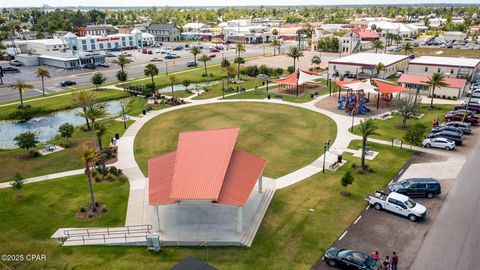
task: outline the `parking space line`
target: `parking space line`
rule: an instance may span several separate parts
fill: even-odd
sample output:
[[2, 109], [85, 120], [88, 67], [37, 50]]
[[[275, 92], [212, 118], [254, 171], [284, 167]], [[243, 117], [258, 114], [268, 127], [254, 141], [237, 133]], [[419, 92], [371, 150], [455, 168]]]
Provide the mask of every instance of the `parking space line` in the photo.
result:
[[354, 222], [353, 224], [355, 224], [362, 218], [361, 214]]
[[348, 231], [346, 231], [340, 236], [339, 240], [342, 240], [345, 235], [346, 235]]
[[369, 209], [370, 205], [368, 205], [365, 210], [367, 211]]

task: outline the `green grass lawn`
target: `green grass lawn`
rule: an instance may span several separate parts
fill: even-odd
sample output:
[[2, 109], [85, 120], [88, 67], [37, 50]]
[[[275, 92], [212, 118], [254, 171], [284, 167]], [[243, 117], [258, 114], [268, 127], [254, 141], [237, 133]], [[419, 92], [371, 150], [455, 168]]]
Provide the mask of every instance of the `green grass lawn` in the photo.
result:
[[[174, 91], [174, 93], [175, 97], [180, 98], [186, 98], [191, 96], [195, 93], [184, 91], [186, 90], [182, 90], [178, 91]], [[172, 94], [171, 92], [162, 92], [162, 95], [169, 96], [169, 97], [173, 95]]]
[[[477, 58], [480, 58], [480, 50], [472, 50], [458, 49], [436, 48], [414, 48], [414, 52], [415, 56], [419, 57], [420, 56], [433, 56], [454, 57]], [[399, 54], [403, 54], [402, 50], [401, 52], [396, 53]], [[443, 53], [438, 53], [438, 52], [442, 52]]]
[[[233, 247], [208, 247], [209, 264], [219, 269], [247, 270], [254, 269], [309, 269], [354, 220], [365, 207], [367, 203], [363, 198], [368, 194], [384, 187], [414, 153], [407, 150], [371, 143], [370, 148], [381, 153], [372, 161], [366, 161], [375, 173], [361, 174], [354, 174], [355, 180], [348, 190], [353, 194], [348, 197], [341, 196], [340, 177], [350, 168], [352, 163], [359, 164], [360, 160], [347, 153], [343, 156], [348, 162], [336, 172], [319, 173], [297, 184], [277, 191], [275, 195], [254, 241], [251, 248]], [[50, 270], [55, 266], [68, 264], [83, 269], [169, 269], [188, 255], [205, 261], [205, 248], [165, 247], [158, 253], [149, 252], [142, 247], [62, 247], [48, 237], [59, 227], [72, 226], [118, 226], [123, 224], [128, 192], [128, 184], [114, 183], [95, 183], [94, 187], [98, 200], [108, 206], [110, 210], [102, 219], [91, 221], [76, 221], [73, 217], [78, 208], [88, 204], [88, 192], [87, 181], [83, 175], [59, 180], [55, 180], [28, 185], [21, 192], [27, 197], [21, 201], [15, 201], [13, 190], [0, 190], [0, 219], [0, 237], [2, 254], [23, 253], [47, 253], [47, 264], [37, 264], [37, 268], [43, 266]], [[360, 148], [360, 141], [353, 141], [349, 148]], [[17, 267], [35, 269], [34, 265], [26, 263]]]
[[[147, 106], [145, 106], [147, 102], [147, 98], [139, 97], [132, 97], [125, 112], [127, 114], [133, 116], [138, 116], [142, 114], [143, 110], [147, 110]], [[154, 106], [149, 106], [154, 110], [159, 110], [170, 107], [170, 105], [163, 104], [159, 104]]]
[[[41, 114], [46, 114], [57, 111], [75, 108], [76, 107], [72, 102], [73, 97], [73, 93], [69, 94], [40, 100], [25, 103], [25, 105], [30, 105], [33, 107], [43, 107], [45, 111]], [[95, 91], [95, 96], [97, 101], [106, 101], [110, 100], [119, 99], [132, 96], [129, 93], [122, 91], [111, 89], [105, 89], [107, 90]], [[19, 104], [15, 104], [0, 108], [0, 120], [8, 119], [9, 114], [17, 110]]]
[[269, 92], [268, 94], [264, 88], [256, 90], [250, 91], [226, 97], [225, 99], [265, 99], [269, 94], [273, 100], [277, 96], [281, 96], [283, 100], [291, 102], [300, 103], [306, 103], [314, 99], [309, 94], [317, 92], [321, 95], [328, 93], [328, 88], [315, 89], [306, 91], [304, 94], [298, 96], [294, 95], [286, 94], [280, 94]]
[[[396, 113], [393, 118], [386, 120], [374, 120], [378, 127], [379, 127], [377, 131], [378, 135], [370, 136], [373, 138], [381, 139], [390, 141], [395, 138], [400, 138], [404, 140], [403, 138], [407, 130], [403, 128], [403, 120], [401, 116]], [[415, 124], [416, 123], [421, 123], [428, 127], [426, 128], [431, 128], [432, 124], [432, 120], [438, 117], [440, 121], [444, 121], [444, 117], [447, 112], [453, 109], [453, 105], [435, 105], [433, 110], [430, 109], [429, 105], [423, 104], [421, 106], [421, 112], [425, 115], [419, 119], [411, 119], [407, 120], [407, 127]], [[358, 125], [354, 127], [353, 133], [359, 135], [360, 135], [359, 129]]]
[[147, 175], [147, 163], [150, 158], [176, 149], [179, 132], [189, 130], [199, 130], [216, 128], [237, 127], [241, 128], [237, 144], [238, 148], [263, 158], [269, 162], [265, 170], [266, 176], [275, 178], [295, 170], [309, 163], [322, 154], [323, 144], [327, 137], [336, 138], [336, 126], [332, 119], [318, 113], [303, 109], [284, 105], [277, 105], [262, 103], [239, 103], [217, 104], [191, 107], [166, 113], [151, 120], [142, 128], [136, 137], [135, 144], [135, 157], [142, 171]]
[[[5, 150], [0, 150], [0, 163], [3, 169], [0, 172], [0, 182], [9, 182], [18, 171], [26, 178], [64, 171], [78, 169], [82, 167], [77, 147], [86, 142], [93, 142], [93, 134], [89, 131], [83, 131], [80, 127], [76, 127], [73, 137], [69, 139], [73, 146], [62, 151], [39, 157], [25, 159], [26, 151], [21, 149]], [[102, 138], [102, 146], [108, 146], [112, 137], [117, 133], [123, 134], [124, 130], [123, 123], [118, 121], [110, 120], [99, 121], [107, 128], [107, 132]], [[50, 141], [54, 144], [64, 143], [66, 139], [61, 138]], [[131, 125], [134, 121], [127, 121], [127, 126]], [[36, 149], [42, 149], [41, 144]]]

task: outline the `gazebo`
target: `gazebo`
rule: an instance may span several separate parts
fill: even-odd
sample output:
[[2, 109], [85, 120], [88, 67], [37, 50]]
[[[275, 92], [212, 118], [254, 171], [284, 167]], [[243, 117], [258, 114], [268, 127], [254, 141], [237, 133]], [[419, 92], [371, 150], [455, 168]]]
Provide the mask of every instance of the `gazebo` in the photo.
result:
[[[205, 242], [215, 242], [224, 245], [239, 245], [243, 237], [244, 228], [249, 228], [264, 198], [264, 193], [262, 189], [262, 175], [267, 161], [235, 148], [235, 144], [240, 128], [219, 129], [184, 132], [180, 133], [178, 141], [177, 150], [148, 160], [148, 184], [149, 193], [148, 202], [153, 208], [151, 219], [155, 230], [159, 234], [163, 244], [168, 243], [180, 245], [197, 245]], [[256, 184], [259, 192], [252, 192]]]
[[321, 75], [318, 73], [307, 71], [301, 69], [297, 69], [294, 73], [291, 74], [286, 77], [275, 80], [272, 81], [276, 83], [280, 86], [279, 87], [280, 91], [287, 92], [295, 92], [297, 96], [305, 91], [306, 88], [317, 87], [315, 80], [321, 78]]

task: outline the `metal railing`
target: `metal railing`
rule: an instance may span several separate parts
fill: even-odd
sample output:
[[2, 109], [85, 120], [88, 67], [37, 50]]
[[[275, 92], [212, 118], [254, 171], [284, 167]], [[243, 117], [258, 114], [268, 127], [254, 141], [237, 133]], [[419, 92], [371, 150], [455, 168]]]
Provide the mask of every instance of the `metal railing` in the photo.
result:
[[144, 233], [150, 233], [152, 229], [152, 225], [132, 225], [128, 226], [115, 228], [93, 228], [79, 229], [65, 230], [64, 233], [68, 238], [76, 236], [89, 237], [98, 235], [107, 236], [121, 234]]
[[84, 244], [89, 241], [103, 240], [103, 244], [107, 244], [107, 240], [122, 239], [122, 242], [128, 242], [128, 239], [144, 237], [146, 242], [148, 233], [146, 231], [144, 236], [132, 235], [127, 234], [129, 233], [123, 233], [123, 235], [113, 236], [102, 235], [101, 237], [89, 237], [85, 238], [86, 236], [81, 234], [81, 238], [75, 239], [69, 238], [64, 240], [63, 243], [67, 241], [70, 242], [77, 242], [81, 241]]

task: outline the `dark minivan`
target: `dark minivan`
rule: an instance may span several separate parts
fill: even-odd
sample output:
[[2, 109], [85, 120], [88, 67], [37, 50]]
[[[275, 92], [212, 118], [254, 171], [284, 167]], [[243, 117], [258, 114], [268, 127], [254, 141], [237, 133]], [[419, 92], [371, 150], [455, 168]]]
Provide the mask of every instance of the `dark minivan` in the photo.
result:
[[440, 137], [448, 139], [454, 141], [457, 146], [462, 145], [462, 135], [459, 134], [454, 132], [448, 131], [444, 130], [446, 131], [442, 131], [434, 133], [430, 133], [428, 136], [428, 138], [436, 138]]
[[391, 192], [395, 192], [403, 194], [409, 196], [421, 196], [425, 197], [432, 198], [436, 195], [441, 194], [441, 186], [438, 180], [431, 178], [412, 178], [408, 179], [393, 183], [389, 185], [389, 189]]

